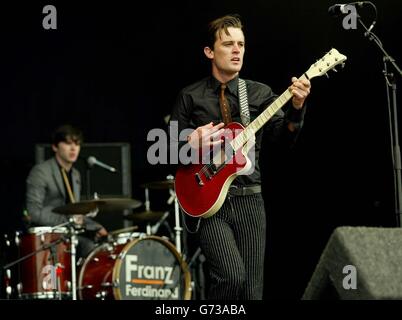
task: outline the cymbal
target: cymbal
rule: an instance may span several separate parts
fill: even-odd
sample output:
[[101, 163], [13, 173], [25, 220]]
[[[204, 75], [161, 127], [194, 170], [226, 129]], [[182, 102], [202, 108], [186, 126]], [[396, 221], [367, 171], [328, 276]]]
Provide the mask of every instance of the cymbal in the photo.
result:
[[146, 183], [141, 185], [142, 188], [159, 189], [159, 190], [164, 189], [174, 189], [174, 179], [168, 179], [170, 180], [157, 181]]
[[113, 236], [113, 235], [117, 235], [121, 233], [137, 230], [138, 228], [138, 226], [132, 226], [130, 227], [129, 227], [121, 229], [114, 230], [109, 232], [109, 234]]
[[82, 214], [86, 214], [97, 209], [101, 212], [116, 212], [121, 211], [127, 209], [135, 209], [141, 206], [142, 202], [138, 200], [127, 198], [106, 198], [100, 199], [88, 200], [69, 204], [55, 208], [52, 211], [61, 214], [69, 215]]
[[135, 222], [136, 223], [145, 223], [143, 222], [151, 223], [155, 223], [161, 219], [165, 213], [166, 212], [158, 211], [145, 211], [137, 213], [135, 212], [124, 216], [124, 218]]

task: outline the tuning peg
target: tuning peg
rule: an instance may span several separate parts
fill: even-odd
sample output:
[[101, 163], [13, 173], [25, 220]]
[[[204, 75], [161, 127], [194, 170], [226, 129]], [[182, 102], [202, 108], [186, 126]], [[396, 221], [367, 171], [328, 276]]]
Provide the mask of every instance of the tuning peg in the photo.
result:
[[328, 79], [329, 77], [328, 73], [325, 73], [325, 75]]
[[338, 72], [336, 68], [333, 68], [332, 71], [337, 72]]
[[345, 63], [342, 63], [341, 66], [343, 69], [345, 65]]

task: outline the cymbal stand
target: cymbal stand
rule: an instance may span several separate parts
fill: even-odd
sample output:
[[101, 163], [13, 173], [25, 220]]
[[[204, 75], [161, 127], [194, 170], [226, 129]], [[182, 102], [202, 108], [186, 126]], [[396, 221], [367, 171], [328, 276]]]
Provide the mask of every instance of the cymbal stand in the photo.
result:
[[179, 254], [182, 254], [181, 249], [181, 235], [183, 228], [181, 227], [180, 218], [180, 211], [177, 197], [175, 192], [174, 189], [169, 189], [169, 192], [171, 196], [167, 203], [171, 204], [173, 200], [174, 202], [175, 216], [175, 225], [174, 229], [176, 233], [175, 244], [176, 242], [176, 248]]
[[[149, 191], [149, 189], [147, 186], [145, 189], [145, 201], [144, 206], [145, 204], [145, 210], [146, 212], [150, 211]], [[148, 223], [147, 222], [146, 229], [146, 233], [149, 237], [152, 234], [151, 225]]]
[[[74, 227], [75, 225], [73, 217], [70, 217], [68, 222], [66, 222], [60, 225], [53, 227], [52, 229], [63, 226], [68, 225], [70, 234], [70, 240], [71, 262], [71, 282], [72, 300], [77, 300], [77, 287], [76, 266], [76, 251], [77, 253], [76, 247], [78, 244], [78, 239], [76, 234], [79, 232]], [[95, 197], [97, 196], [95, 193]]]
[[149, 194], [149, 189], [147, 186], [145, 189], [145, 201], [144, 206], [145, 204], [145, 209], [146, 211], [150, 211], [150, 207]]

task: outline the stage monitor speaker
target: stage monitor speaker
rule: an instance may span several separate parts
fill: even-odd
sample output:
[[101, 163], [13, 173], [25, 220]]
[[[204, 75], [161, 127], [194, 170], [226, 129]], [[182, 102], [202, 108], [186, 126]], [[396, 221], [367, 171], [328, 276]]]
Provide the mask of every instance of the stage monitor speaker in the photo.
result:
[[[79, 158], [73, 166], [81, 173], [81, 200], [93, 199], [95, 191], [100, 198], [131, 198], [132, 194], [131, 183], [131, 164], [130, 143], [86, 143], [81, 146], [81, 150]], [[110, 230], [122, 228], [129, 226], [123, 219], [123, 213], [114, 215], [111, 214], [107, 215], [100, 212], [96, 219]], [[40, 163], [52, 157], [54, 154], [50, 144], [37, 144], [35, 149], [36, 163]], [[87, 160], [91, 155], [98, 160], [117, 169], [116, 174], [97, 166], [94, 166], [90, 169], [87, 164]]]
[[302, 298], [304, 300], [326, 300], [330, 299], [357, 300], [402, 299], [402, 228], [346, 227], [339, 227], [332, 234], [324, 250]]

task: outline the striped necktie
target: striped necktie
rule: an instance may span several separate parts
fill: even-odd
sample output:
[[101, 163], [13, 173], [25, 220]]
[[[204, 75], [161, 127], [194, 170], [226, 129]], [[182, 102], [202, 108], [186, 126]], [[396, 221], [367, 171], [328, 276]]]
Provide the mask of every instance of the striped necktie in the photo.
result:
[[71, 203], [75, 203], [75, 198], [70, 185], [69, 180], [67, 176], [66, 170], [63, 168], [61, 168], [61, 170], [64, 182], [67, 189], [68, 194]]
[[231, 115], [230, 107], [227, 99], [225, 95], [226, 84], [221, 84], [221, 88], [220, 92], [219, 101], [221, 112], [224, 124], [227, 125], [228, 123], [232, 122]]

